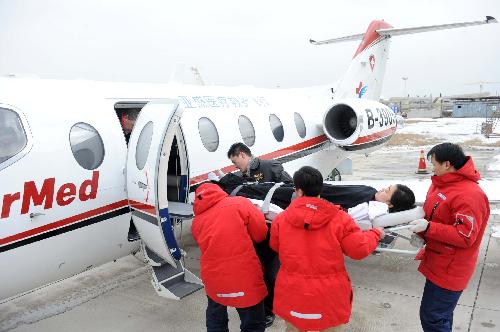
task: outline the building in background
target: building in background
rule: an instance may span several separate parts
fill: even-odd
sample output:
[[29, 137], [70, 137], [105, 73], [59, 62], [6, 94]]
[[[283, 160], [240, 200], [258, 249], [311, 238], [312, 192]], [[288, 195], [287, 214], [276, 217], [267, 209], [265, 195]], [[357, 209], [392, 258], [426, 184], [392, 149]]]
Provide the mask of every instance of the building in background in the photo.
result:
[[466, 98], [460, 97], [456, 98], [452, 98], [453, 106], [452, 117], [465, 118], [473, 117], [482, 118], [487, 118], [491, 117], [493, 113], [500, 109], [500, 97], [496, 96], [491, 97], [486, 97]]

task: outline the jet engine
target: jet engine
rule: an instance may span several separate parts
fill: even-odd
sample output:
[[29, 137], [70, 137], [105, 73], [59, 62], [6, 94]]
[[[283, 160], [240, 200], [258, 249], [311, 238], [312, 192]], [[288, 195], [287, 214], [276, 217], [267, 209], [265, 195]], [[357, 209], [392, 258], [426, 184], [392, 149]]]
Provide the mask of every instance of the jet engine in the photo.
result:
[[388, 107], [378, 102], [369, 100], [357, 99], [344, 99], [338, 101], [327, 110], [323, 118], [323, 128], [324, 132], [331, 141], [340, 148], [347, 151], [351, 151], [364, 152], [368, 149], [382, 144], [388, 141], [396, 131], [397, 122], [394, 112]]

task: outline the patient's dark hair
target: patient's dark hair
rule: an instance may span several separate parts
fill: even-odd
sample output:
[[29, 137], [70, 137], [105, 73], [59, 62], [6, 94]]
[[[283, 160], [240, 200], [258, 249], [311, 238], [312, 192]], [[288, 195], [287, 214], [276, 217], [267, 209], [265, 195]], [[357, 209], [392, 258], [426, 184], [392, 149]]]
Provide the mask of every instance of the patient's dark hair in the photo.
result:
[[304, 192], [304, 196], [315, 197], [321, 194], [323, 187], [323, 178], [320, 172], [316, 169], [312, 167], [308, 166], [304, 166], [294, 173], [293, 178], [293, 182], [296, 189], [300, 189]]
[[400, 184], [396, 184], [396, 189], [391, 198], [390, 203], [394, 206], [389, 209], [389, 212], [398, 212], [408, 210], [415, 207], [415, 196], [412, 190], [408, 187], [404, 185]]

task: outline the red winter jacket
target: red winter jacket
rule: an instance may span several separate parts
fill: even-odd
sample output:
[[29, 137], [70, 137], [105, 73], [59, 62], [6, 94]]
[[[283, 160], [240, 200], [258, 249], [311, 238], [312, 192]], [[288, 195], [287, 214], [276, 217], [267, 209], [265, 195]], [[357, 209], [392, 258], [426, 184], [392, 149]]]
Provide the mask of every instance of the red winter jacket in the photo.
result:
[[376, 248], [381, 233], [375, 229], [363, 232], [357, 227], [353, 219], [338, 206], [316, 197], [301, 197], [292, 201], [289, 207], [274, 219], [271, 228], [270, 246], [278, 252], [281, 265], [275, 285], [274, 308], [275, 313], [301, 330], [321, 330], [347, 323], [351, 313], [352, 292], [351, 283], [344, 265], [344, 254], [354, 259], [361, 259], [369, 255]]
[[266, 237], [268, 229], [263, 214], [245, 197], [230, 197], [217, 185], [208, 183], [200, 186], [195, 193], [194, 209], [195, 217], [192, 224], [192, 234], [201, 249], [200, 271], [207, 295], [216, 302], [226, 306], [241, 308], [252, 306], [260, 302], [268, 294], [263, 278], [263, 272], [261, 264], [255, 252], [253, 242], [262, 242]]
[[439, 176], [432, 176], [432, 183], [428, 191], [424, 207], [426, 219], [431, 221], [428, 229], [423, 236], [427, 242], [419, 270], [425, 277], [435, 284], [443, 288], [454, 291], [460, 291], [465, 289], [474, 271], [482, 238], [490, 213], [488, 198], [477, 183], [481, 176], [475, 168], [472, 158], [468, 157], [466, 164], [457, 171]]

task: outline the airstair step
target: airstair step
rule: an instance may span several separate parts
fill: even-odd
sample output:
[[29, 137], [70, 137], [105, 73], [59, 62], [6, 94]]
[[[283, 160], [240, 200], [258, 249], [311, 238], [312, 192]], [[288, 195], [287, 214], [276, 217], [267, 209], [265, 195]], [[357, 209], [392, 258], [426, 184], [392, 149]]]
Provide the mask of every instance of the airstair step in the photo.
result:
[[173, 267], [173, 266], [169, 264], [165, 264], [159, 267], [153, 266], [153, 271], [159, 283], [162, 283], [174, 277], [174, 276], [181, 275], [185, 272], [180, 262], [177, 262], [177, 267]]
[[161, 285], [168, 289], [168, 290], [181, 299], [203, 288], [203, 285], [189, 282], [184, 280], [184, 274], [178, 276], [174, 278], [161, 283]]
[[183, 267], [182, 262], [178, 261], [176, 267], [173, 266], [167, 263], [160, 266], [152, 266], [153, 278], [152, 282], [158, 294], [164, 297], [174, 299], [181, 299], [203, 288], [201, 280], [188, 270]]

